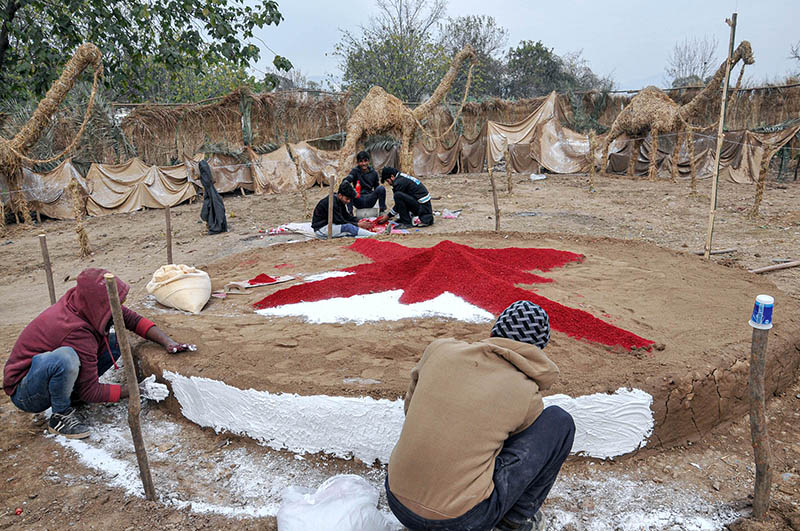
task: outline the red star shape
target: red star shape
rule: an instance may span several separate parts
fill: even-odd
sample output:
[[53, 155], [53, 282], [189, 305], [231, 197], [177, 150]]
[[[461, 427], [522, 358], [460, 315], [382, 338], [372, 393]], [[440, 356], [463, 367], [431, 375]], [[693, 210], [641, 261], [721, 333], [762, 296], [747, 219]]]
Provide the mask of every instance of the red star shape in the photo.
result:
[[574, 337], [613, 346], [618, 345], [628, 348], [649, 347], [653, 342], [605, 322], [584, 311], [568, 307], [516, 286], [520, 284], [548, 283], [554, 280], [527, 272], [533, 269], [546, 272], [571, 262], [582, 262], [584, 255], [553, 249], [528, 248], [478, 249], [445, 240], [430, 248], [410, 248], [394, 243], [359, 238], [349, 247], [374, 261], [342, 270], [355, 274], [295, 285], [272, 294], [253, 305], [258, 309], [282, 305], [396, 290], [404, 290], [399, 302], [409, 304], [433, 299], [445, 292], [449, 292], [496, 315], [516, 300], [528, 300], [544, 308], [549, 316], [551, 328]]

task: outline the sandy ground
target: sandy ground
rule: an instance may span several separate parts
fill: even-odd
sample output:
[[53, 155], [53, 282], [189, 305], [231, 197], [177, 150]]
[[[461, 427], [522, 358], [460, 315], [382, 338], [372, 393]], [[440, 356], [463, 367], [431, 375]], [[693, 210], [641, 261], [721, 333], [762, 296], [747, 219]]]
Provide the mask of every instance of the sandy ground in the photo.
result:
[[[600, 177], [590, 193], [585, 176], [551, 176], [545, 181], [531, 182], [523, 175], [516, 176], [513, 196], [500, 189], [501, 235], [491, 234], [495, 220], [486, 174], [426, 178], [436, 208], [463, 209], [459, 220], [443, 220], [400, 243], [428, 245], [440, 238], [459, 239], [458, 233], [479, 231], [479, 235], [460, 235], [487, 247], [502, 239], [507, 247], [521, 241], [577, 235], [581, 246], [602, 237], [631, 241], [597, 246], [597, 256], [629, 262], [625, 267], [667, 271], [671, 259], [681, 271], [697, 270], [712, 275], [692, 277], [701, 296], [685, 303], [699, 308], [715, 291], [707, 285], [715, 276], [726, 284], [726, 293], [718, 295], [723, 329], [716, 325], [703, 336], [680, 340], [675, 332], [675, 307], [648, 323], [668, 350], [684, 341], [703, 351], [693, 361], [733, 343], [740, 356], [750, 331], [745, 323], [736, 324], [737, 306], [751, 304], [753, 292], [736, 292], [736, 286], [763, 287], [791, 307], [800, 302], [800, 267], [754, 277], [745, 270], [771, 264], [773, 259], [797, 259], [800, 251], [800, 183], [770, 183], [759, 220], [745, 219], [755, 188], [722, 182], [713, 247], [736, 248], [735, 252], [713, 257], [714, 267], [686, 254], [702, 248], [708, 216], [708, 197], [689, 196], [687, 185]], [[748, 521], [753, 468], [747, 416], [736, 415], [722, 427], [703, 431], [689, 442], [666, 449], [645, 450], [632, 457], [605, 462], [571, 458], [546, 507], [554, 529], [687, 529], [718, 528], [733, 522], [736, 528], [800, 529], [800, 422], [800, 386], [796, 379], [768, 402], [774, 459], [773, 511], [765, 524]], [[164, 528], [269, 528], [275, 526], [273, 517], [239, 520], [213, 514], [197, 514], [168, 503], [150, 503], [136, 497], [107, 474], [81, 464], [73, 451], [42, 435], [42, 421], [17, 411], [6, 397], [0, 400], [2, 466], [0, 527], [21, 526], [47, 528], [72, 524], [78, 528], [158, 526]], [[88, 260], [77, 259], [71, 222], [47, 222], [35, 229], [10, 228], [2, 240], [0, 287], [0, 340], [8, 346], [0, 354], [3, 362], [20, 329], [49, 304], [36, 234], [46, 231], [59, 296], [72, 285], [77, 272], [88, 266], [109, 268], [133, 285], [129, 304], [179, 337], [186, 329], [174, 314], [149, 303], [144, 287], [154, 270], [165, 261], [163, 211], [149, 211], [87, 220], [94, 255]], [[225, 197], [231, 233], [208, 237], [198, 217], [199, 203], [172, 209], [176, 261], [214, 270], [243, 253], [266, 253], [272, 264], [285, 261], [311, 247], [315, 256], [339, 253], [340, 242], [269, 246], [288, 240], [287, 236], [269, 237], [258, 231], [303, 218], [300, 196]], [[200, 460], [228, 459], [231, 451], [250, 452], [267, 464], [293, 460], [248, 441], [204, 431], [160, 408], [147, 408], [144, 422], [157, 424], [197, 455], [181, 459], [170, 457], [168, 448], [159, 451], [163, 477], [186, 477], [165, 489], [208, 500], [213, 493], [184, 493]], [[288, 483], [313, 486], [337, 471], [355, 471], [378, 483], [374, 472], [356, 463], [318, 459], [307, 469], [282, 473]], [[85, 413], [103, 440], [103, 424], [124, 425], [120, 407], [91, 406]], [[291, 364], [269, 373], [270, 384], [307, 392], [319, 392], [319, 382], [292, 381]], [[326, 325], [309, 325], [292, 318], [284, 331], [299, 345], [282, 348], [297, 349], [314, 339]], [[203, 474], [217, 484], [218, 503], [237, 506], [229, 474], [215, 466]], [[391, 378], [382, 393], [395, 393], [418, 351], [409, 347]], [[475, 325], [443, 324], [447, 334], [475, 337]], [[667, 250], [652, 250], [635, 265], [627, 249], [653, 248], [649, 243]], [[635, 289], [669, 300], [672, 296], [643, 281]], [[651, 361], [643, 359], [640, 380], [661, 374]], [[339, 260], [304, 267], [311, 273], [338, 268]], [[200, 370], [204, 357], [187, 360], [187, 371]], [[389, 331], [384, 324], [369, 325], [376, 336]], [[228, 271], [228, 275], [251, 272], [253, 264]], [[613, 309], [620, 296], [595, 303]], [[567, 350], [566, 338], [556, 338], [555, 346]], [[770, 346], [791, 340], [773, 335]], [[215, 302], [209, 316], [225, 307]], [[312, 202], [325, 191], [311, 190]], [[335, 390], [357, 395], [359, 388]], [[609, 367], [606, 372], [611, 386], [614, 372]], [[781, 304], [776, 307], [776, 322], [781, 318]], [[119, 445], [119, 458], [130, 453]], [[264, 496], [278, 502], [278, 493]], [[708, 181], [699, 186], [707, 193]]]

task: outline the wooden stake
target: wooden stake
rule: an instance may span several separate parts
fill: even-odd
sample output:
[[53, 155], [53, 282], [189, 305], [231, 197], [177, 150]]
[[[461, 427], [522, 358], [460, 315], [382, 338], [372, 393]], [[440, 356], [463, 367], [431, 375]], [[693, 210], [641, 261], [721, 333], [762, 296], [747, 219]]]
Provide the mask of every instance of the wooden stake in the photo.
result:
[[173, 264], [172, 240], [171, 221], [171, 211], [170, 206], [166, 206], [165, 210], [166, 232], [167, 264]]
[[770, 444], [767, 429], [765, 406], [764, 374], [768, 335], [769, 331], [753, 328], [749, 377], [750, 399], [750, 418], [751, 436], [754, 452], [756, 469], [753, 508], [753, 514], [756, 519], [762, 519], [769, 510], [771, 481], [771, 462]]
[[335, 176], [332, 175], [329, 180], [329, 196], [328, 217], [327, 236], [328, 240], [332, 240], [332, 225], [333, 217], [334, 195]]
[[140, 473], [146, 498], [151, 501], [155, 501], [156, 497], [141, 429], [140, 416], [140, 397], [135, 368], [133, 358], [127, 336], [116, 279], [113, 274], [108, 273], [104, 274], [117, 340], [122, 354], [127, 386], [129, 391], [128, 406], [128, 421], [131, 432]]
[[721, 153], [724, 137], [724, 126], [727, 103], [727, 97], [731, 66], [731, 59], [733, 52], [737, 17], [737, 13], [733, 12], [731, 19], [726, 19], [726, 23], [730, 26], [730, 33], [729, 48], [727, 58], [720, 112], [720, 117], [718, 126], [715, 162], [715, 171], [713, 176], [712, 185], [708, 227], [705, 248], [705, 253], [704, 258], [709, 261], [712, 243], [713, 229], [717, 205], [717, 196], [721, 158]]
[[510, 152], [510, 148], [507, 144], [506, 147], [505, 153], [506, 163], [507, 189], [509, 195], [511, 195], [513, 191], [512, 172]]
[[46, 234], [40, 234], [39, 237], [40, 245], [43, 258], [50, 300], [51, 305], [55, 304], [56, 300], [54, 284], [50, 259], [46, 241]]
[[495, 214], [495, 231], [499, 233], [500, 223], [500, 212], [497, 195], [496, 185], [492, 167], [488, 169], [492, 190]]

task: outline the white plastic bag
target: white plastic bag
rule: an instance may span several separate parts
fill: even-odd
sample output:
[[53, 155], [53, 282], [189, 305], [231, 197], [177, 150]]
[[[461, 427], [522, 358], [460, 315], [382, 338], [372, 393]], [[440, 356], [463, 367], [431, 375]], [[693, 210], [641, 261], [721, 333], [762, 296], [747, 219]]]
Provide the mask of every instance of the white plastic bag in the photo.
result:
[[277, 514], [278, 531], [392, 531], [400, 529], [398, 521], [392, 522], [377, 509], [379, 495], [376, 489], [363, 478], [357, 475], [348, 474], [334, 476], [325, 481], [316, 491], [312, 489], [292, 486], [283, 490], [283, 502]]
[[146, 286], [148, 293], [154, 295], [157, 301], [166, 306], [198, 314], [209, 300], [211, 292], [211, 283], [209, 275], [205, 272], [184, 264], [169, 264], [158, 269]]

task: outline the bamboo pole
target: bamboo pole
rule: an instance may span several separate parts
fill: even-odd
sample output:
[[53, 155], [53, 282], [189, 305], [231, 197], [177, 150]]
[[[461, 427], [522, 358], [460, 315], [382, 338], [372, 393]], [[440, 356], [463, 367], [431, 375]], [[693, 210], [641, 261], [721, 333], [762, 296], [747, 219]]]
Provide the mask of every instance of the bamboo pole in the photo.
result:
[[126, 384], [129, 391], [128, 406], [128, 422], [131, 432], [140, 473], [146, 498], [151, 501], [155, 501], [156, 497], [141, 429], [140, 416], [140, 397], [135, 367], [126, 331], [121, 304], [118, 293], [117, 281], [113, 274], [108, 273], [104, 274], [117, 339], [122, 355], [126, 378]]
[[55, 304], [56, 300], [54, 284], [51, 263], [46, 241], [46, 236], [44, 233], [39, 235], [40, 246], [43, 258], [46, 277], [51, 305]]
[[329, 194], [328, 217], [327, 236], [328, 240], [332, 240], [332, 227], [333, 217], [334, 195], [335, 176], [331, 175], [329, 179]]
[[492, 190], [494, 207], [495, 215], [495, 231], [499, 233], [500, 223], [500, 212], [497, 195], [496, 185], [492, 167], [490, 166], [488, 169]]
[[724, 126], [727, 103], [728, 86], [730, 78], [731, 60], [734, 48], [735, 33], [737, 18], [737, 13], [733, 12], [731, 19], [726, 19], [726, 23], [730, 26], [730, 32], [729, 47], [727, 56], [722, 98], [720, 109], [720, 117], [718, 126], [715, 162], [715, 171], [713, 176], [711, 194], [709, 217], [704, 258], [710, 261], [710, 254], [712, 243], [714, 223], [717, 205], [717, 197], [720, 167], [721, 163], [721, 153], [724, 137]]
[[506, 146], [505, 152], [506, 166], [507, 190], [509, 195], [511, 195], [513, 191], [513, 187], [512, 172], [510, 152], [510, 148], [507, 143]]
[[170, 206], [166, 206], [165, 210], [166, 232], [166, 240], [167, 260], [167, 264], [173, 264], [172, 236], [171, 223], [171, 211]]
[[750, 273], [756, 273], [756, 274], [768, 272], [778, 270], [796, 267], [800, 266], [800, 260], [796, 261], [792, 261], [784, 263], [773, 265], [763, 267], [749, 270]]
[[751, 438], [753, 446], [756, 469], [753, 508], [753, 514], [756, 519], [762, 519], [769, 510], [771, 481], [771, 457], [765, 409], [764, 370], [768, 336], [769, 330], [753, 328], [750, 363], [749, 379], [750, 397], [750, 418]]

